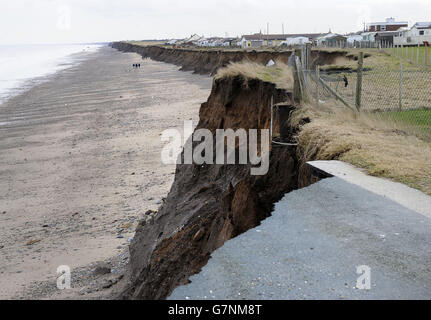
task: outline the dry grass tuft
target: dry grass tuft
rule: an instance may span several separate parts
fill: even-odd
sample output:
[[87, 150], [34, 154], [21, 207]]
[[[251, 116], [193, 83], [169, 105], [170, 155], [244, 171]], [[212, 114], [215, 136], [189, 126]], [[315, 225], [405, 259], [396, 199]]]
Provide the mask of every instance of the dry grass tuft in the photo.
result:
[[291, 68], [286, 64], [280, 61], [276, 61], [276, 65], [269, 67], [255, 62], [245, 61], [243, 62], [231, 63], [226, 67], [219, 70], [214, 78], [216, 79], [228, 77], [242, 76], [244, 80], [257, 79], [275, 84], [277, 88], [289, 90], [289, 91], [293, 90], [293, 74]]
[[293, 120], [297, 122], [306, 115], [313, 120], [302, 127], [298, 137], [300, 148], [298, 152], [300, 157], [304, 160], [341, 160], [365, 169], [371, 175], [389, 178], [420, 190], [431, 196], [431, 143], [424, 141], [413, 135], [395, 128], [393, 123], [376, 118], [371, 115], [356, 114], [346, 109], [334, 108], [330, 111], [310, 106], [305, 106], [296, 112]]

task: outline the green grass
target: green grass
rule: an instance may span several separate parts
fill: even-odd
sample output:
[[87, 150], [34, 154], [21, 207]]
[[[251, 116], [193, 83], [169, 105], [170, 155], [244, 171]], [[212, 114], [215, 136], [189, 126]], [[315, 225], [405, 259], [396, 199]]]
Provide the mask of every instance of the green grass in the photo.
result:
[[389, 116], [395, 120], [403, 122], [414, 125], [427, 126], [431, 129], [431, 109], [423, 109], [421, 110], [410, 110], [394, 111], [388, 112]]
[[425, 140], [430, 141], [431, 139], [431, 109], [418, 109], [414, 110], [388, 111], [381, 114], [383, 117], [393, 121], [400, 125], [401, 129], [403, 127], [416, 131], [417, 135]]
[[[431, 48], [428, 48], [428, 53], [426, 56], [426, 48], [424, 47], [410, 46], [412, 47], [408, 47], [389, 49], [384, 49], [384, 51], [394, 56], [397, 56], [404, 60], [414, 64], [425, 65], [430, 66], [431, 64]], [[418, 52], [419, 54], [419, 64], [418, 61]]]

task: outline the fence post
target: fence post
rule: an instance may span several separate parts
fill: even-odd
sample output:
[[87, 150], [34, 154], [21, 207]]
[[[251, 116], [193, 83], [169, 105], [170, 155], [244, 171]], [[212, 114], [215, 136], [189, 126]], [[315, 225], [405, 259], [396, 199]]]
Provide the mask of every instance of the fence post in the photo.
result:
[[356, 108], [359, 112], [360, 111], [361, 105], [362, 84], [363, 70], [363, 60], [364, 54], [363, 52], [359, 52], [358, 66], [357, 73], [357, 78], [356, 97]]
[[399, 86], [399, 110], [403, 109], [402, 108], [402, 90], [403, 76], [403, 72], [402, 63], [400, 63], [400, 77], [399, 81], [400, 79]]
[[270, 113], [271, 111], [270, 124], [270, 134], [271, 142], [272, 144], [273, 138], [273, 108], [274, 96], [271, 97]]
[[318, 107], [319, 105], [319, 99], [320, 101], [319, 92], [320, 75], [320, 68], [317, 64], [316, 69], [316, 103]]
[[418, 43], [417, 52], [417, 63], [419, 66], [419, 46], [420, 46]]
[[426, 66], [428, 63], [428, 46], [426, 45], [424, 49], [424, 65]]

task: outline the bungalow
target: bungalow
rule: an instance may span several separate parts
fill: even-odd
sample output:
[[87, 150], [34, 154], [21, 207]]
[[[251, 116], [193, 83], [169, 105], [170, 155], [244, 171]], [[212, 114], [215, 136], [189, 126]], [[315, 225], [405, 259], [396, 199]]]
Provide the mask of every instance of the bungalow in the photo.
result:
[[407, 46], [427, 45], [431, 44], [431, 22], [418, 22], [410, 29], [404, 29], [399, 31], [394, 37], [394, 45], [398, 46], [402, 45]]
[[347, 37], [337, 34], [333, 33], [329, 33], [325, 35], [317, 38], [316, 41], [317, 45], [320, 46], [332, 47], [341, 46], [345, 46], [347, 42]]
[[357, 42], [361, 42], [363, 39], [364, 38], [360, 35], [356, 34], [351, 34], [346, 37], [347, 39], [346, 38], [347, 43], [351, 45], [355, 45]]
[[294, 46], [313, 43], [312, 42], [308, 37], [290, 37], [285, 40], [287, 41], [284, 41], [279, 45]]
[[243, 35], [241, 39], [241, 48], [254, 48], [264, 46], [269, 46], [276, 47], [286, 43], [287, 39], [294, 38], [303, 38], [304, 42], [307, 38], [311, 42], [322, 34], [267, 34], [258, 33], [251, 35]]
[[168, 41], [164, 44], [169, 45], [174, 45], [179, 41], [175, 39], [173, 39]]
[[242, 36], [241, 45], [242, 48], [254, 48], [264, 46], [278, 46], [282, 41], [286, 40], [287, 36], [287, 35], [265, 34], [259, 33], [255, 33], [257, 34], [249, 35], [244, 35]]
[[384, 32], [377, 32], [376, 36], [375, 37], [375, 41], [379, 43], [383, 46], [385, 47], [390, 46], [394, 43], [394, 37], [399, 34], [399, 31], [386, 31]]
[[393, 18], [387, 18], [385, 22], [376, 22], [368, 23], [367, 28], [367, 32], [396, 31], [404, 27], [408, 27], [408, 22], [398, 22]]
[[196, 34], [194, 34], [187, 38], [182, 41], [181, 40], [181, 44], [189, 45], [193, 45], [199, 41], [203, 39], [203, 37]]
[[376, 40], [377, 32], [365, 32], [361, 34], [363, 43], [364, 42], [376, 42]]

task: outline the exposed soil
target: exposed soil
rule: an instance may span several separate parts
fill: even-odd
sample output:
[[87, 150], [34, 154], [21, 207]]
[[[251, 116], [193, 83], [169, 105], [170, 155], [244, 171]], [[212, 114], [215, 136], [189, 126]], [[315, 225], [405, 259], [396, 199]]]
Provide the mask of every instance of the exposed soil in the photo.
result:
[[[212, 80], [208, 77], [178, 71], [177, 67], [148, 59], [144, 62], [138, 54], [120, 52], [104, 46], [98, 53], [93, 53], [77, 66], [57, 73], [41, 84], [22, 94], [0, 105], [0, 299], [17, 298], [85, 298], [100, 297], [101, 292], [87, 287], [93, 279], [91, 272], [97, 262], [108, 259], [114, 274], [97, 277], [103, 287], [115, 276], [120, 277], [120, 268], [127, 260], [128, 240], [132, 237], [139, 220], [152, 214], [144, 214], [149, 210], [157, 210], [170, 188], [174, 178], [175, 166], [161, 164], [160, 153], [163, 146], [160, 141], [160, 133], [167, 128], [182, 128], [184, 120], [192, 119], [197, 123], [200, 104], [209, 96]], [[72, 290], [59, 291], [56, 286], [56, 270], [59, 265], [69, 265], [72, 272]], [[141, 63], [141, 69], [132, 69], [132, 63]]]
[[[176, 286], [187, 283], [190, 275], [199, 272], [209, 259], [211, 253], [226, 241], [258, 225], [264, 219], [269, 216], [275, 202], [279, 200], [284, 194], [312, 182], [309, 172], [298, 163], [295, 147], [285, 146], [273, 146], [270, 155], [270, 168], [268, 174], [261, 176], [250, 176], [249, 165], [178, 165], [173, 186], [165, 202], [159, 212], [152, 220], [140, 223], [130, 248], [131, 260], [131, 270], [130, 284], [121, 297], [129, 299], [162, 299], [167, 297]], [[292, 104], [291, 93], [276, 88], [273, 84], [255, 80], [248, 80], [246, 84], [240, 77], [215, 80], [209, 100], [201, 106], [199, 124], [196, 129], [203, 128], [210, 129], [214, 134], [216, 129], [268, 129], [270, 125], [270, 102], [273, 95], [275, 103], [282, 102], [288, 105]]]
[[[258, 225], [264, 219], [270, 215], [274, 204], [286, 193], [319, 180], [322, 176], [318, 173], [314, 173], [298, 158], [296, 146], [272, 145], [270, 155], [270, 171], [264, 176], [250, 176], [250, 165], [177, 165], [174, 183], [168, 196], [156, 216], [140, 222], [130, 248], [130, 272], [126, 288], [120, 296], [125, 299], [165, 299], [177, 286], [187, 283], [190, 276], [198, 272], [207, 262], [211, 253], [226, 241]], [[274, 103], [281, 103], [289, 109], [280, 112], [275, 119], [274, 127], [279, 128], [277, 134], [288, 141], [293, 141], [298, 128], [290, 126], [290, 114], [295, 108], [292, 98], [292, 93], [284, 89], [277, 89], [274, 84], [255, 79], [245, 80], [241, 77], [235, 76], [214, 80], [211, 94], [206, 103], [202, 104], [199, 115], [199, 123], [196, 129], [205, 128], [211, 130], [215, 135], [215, 129], [270, 129], [270, 100], [274, 96]], [[126, 43], [114, 43], [113, 47], [123, 51], [131, 51], [152, 59], [176, 64], [182, 66], [182, 70], [192, 70], [197, 73], [208, 73], [213, 74], [221, 67], [225, 66], [231, 61], [249, 60], [264, 63], [271, 59], [280, 59], [286, 62], [291, 52], [208, 51], [177, 49], [171, 49], [155, 46], [143, 47]], [[341, 57], [338, 53], [333, 55], [329, 54], [322, 58], [330, 64]], [[318, 53], [314, 52], [315, 60], [319, 59]], [[300, 124], [308, 122], [305, 118]]]
[[[226, 66], [231, 62], [239, 62], [245, 60], [265, 64], [270, 60], [281, 61], [287, 63], [292, 51], [285, 50], [281, 51], [257, 51], [235, 50], [223, 51], [187, 49], [181, 49], [167, 48], [159, 46], [141, 46], [124, 42], [117, 42], [112, 44], [112, 47], [125, 52], [135, 52], [141, 55], [145, 58], [150, 58], [157, 61], [161, 61], [174, 64], [181, 66], [181, 70], [188, 71], [193, 71], [199, 74], [207, 74], [214, 75], [218, 69]], [[333, 65], [339, 63], [343, 63], [356, 58], [344, 51], [334, 51], [312, 50], [311, 56], [312, 66], [317, 65]]]

